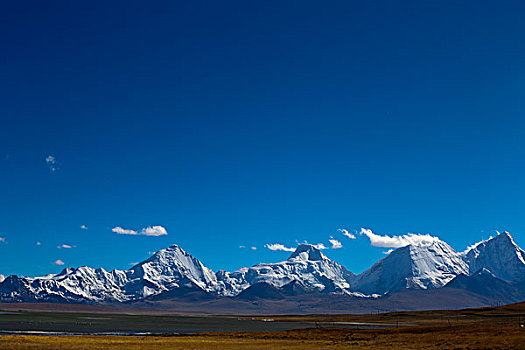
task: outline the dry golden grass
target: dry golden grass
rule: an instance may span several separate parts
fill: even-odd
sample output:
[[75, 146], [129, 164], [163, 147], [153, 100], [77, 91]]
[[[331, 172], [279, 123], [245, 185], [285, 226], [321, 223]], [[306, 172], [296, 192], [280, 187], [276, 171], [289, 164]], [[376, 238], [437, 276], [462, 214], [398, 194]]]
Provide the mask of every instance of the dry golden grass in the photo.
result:
[[89, 349], [101, 349], [105, 350], [118, 349], [134, 350], [179, 349], [219, 350], [226, 349], [269, 349], [273, 350], [292, 349], [451, 349], [525, 349], [525, 328], [520, 328], [514, 323], [491, 323], [487, 322], [468, 325], [449, 326], [445, 325], [410, 327], [395, 329], [360, 330], [354, 329], [329, 328], [311, 329], [277, 332], [251, 333], [246, 332], [224, 333], [159, 337], [155, 336], [140, 337], [90, 336], [43, 336], [9, 335], [0, 336], [0, 348], [8, 350], [21, 349], [70, 349], [74, 350]]

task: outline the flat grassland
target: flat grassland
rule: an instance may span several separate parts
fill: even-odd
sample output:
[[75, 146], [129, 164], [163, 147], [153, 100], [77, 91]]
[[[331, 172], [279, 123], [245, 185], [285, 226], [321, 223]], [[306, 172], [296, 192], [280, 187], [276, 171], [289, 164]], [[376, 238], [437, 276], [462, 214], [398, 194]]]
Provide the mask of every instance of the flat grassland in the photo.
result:
[[137, 350], [142, 349], [211, 349], [215, 350], [230, 349], [270, 349], [274, 350], [287, 349], [434, 349], [525, 349], [525, 331], [512, 324], [502, 324], [493, 327], [488, 324], [469, 327], [459, 326], [426, 326], [389, 329], [362, 330], [343, 328], [324, 328], [274, 332], [222, 333], [158, 337], [158, 336], [48, 336], [8, 335], [0, 336], [0, 348], [8, 350], [15, 349], [102, 349], [106, 350], [115, 349]]
[[[525, 349], [525, 302], [498, 308], [475, 309], [452, 311], [407, 312], [372, 315], [337, 315], [275, 316], [275, 320], [307, 322], [314, 322], [311, 328], [284, 331], [260, 332], [214, 332], [183, 335], [149, 336], [45, 336], [23, 335], [0, 335], [0, 349], [71, 349], [75, 350], [86, 349], [124, 349], [128, 350], [143, 349], [211, 349], [215, 350], [230, 349], [269, 349], [273, 350], [288, 349], [468, 349]], [[332, 327], [339, 325], [346, 325], [355, 323], [355, 327], [366, 322], [388, 323], [394, 327], [390, 328], [364, 329]]]

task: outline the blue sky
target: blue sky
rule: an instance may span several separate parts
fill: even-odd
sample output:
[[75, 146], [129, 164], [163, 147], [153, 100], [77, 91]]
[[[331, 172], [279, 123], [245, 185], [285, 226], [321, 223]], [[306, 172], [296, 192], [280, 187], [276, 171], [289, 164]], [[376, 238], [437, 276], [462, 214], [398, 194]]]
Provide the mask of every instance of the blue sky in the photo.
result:
[[[459, 250], [500, 230], [510, 230], [518, 244], [525, 245], [524, 129], [525, 125], [525, 27], [523, 2], [448, 1], [356, 2], [269, 1], [263, 2], [112, 2], [108, 4], [30, 1], [2, 3], [0, 74], [0, 238], [0, 274], [40, 275], [59, 271], [66, 266], [125, 268], [148, 257], [149, 253], [176, 243], [214, 269], [232, 270], [260, 262], [283, 261], [290, 253], [266, 249], [265, 244], [278, 243], [290, 248], [305, 241], [330, 247], [330, 236], [339, 241], [343, 248], [325, 250], [326, 254], [354, 272], [361, 272], [382, 256], [386, 248], [373, 247], [365, 235], [350, 239], [337, 229], [344, 228], [354, 233], [364, 227], [384, 236], [423, 232], [438, 236]], [[118, 234], [117, 227], [138, 234]]]

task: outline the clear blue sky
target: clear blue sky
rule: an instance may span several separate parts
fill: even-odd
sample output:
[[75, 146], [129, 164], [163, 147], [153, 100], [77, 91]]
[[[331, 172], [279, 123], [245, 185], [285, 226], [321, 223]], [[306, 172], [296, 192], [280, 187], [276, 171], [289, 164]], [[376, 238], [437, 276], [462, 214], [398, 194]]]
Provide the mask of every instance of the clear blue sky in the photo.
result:
[[[60, 271], [64, 266], [123, 268], [148, 257], [148, 253], [177, 243], [213, 269], [232, 270], [257, 263], [284, 260], [290, 253], [263, 248], [266, 243], [280, 243], [290, 247], [301, 241], [328, 244], [331, 235], [344, 245], [325, 253], [354, 272], [361, 272], [382, 256], [383, 249], [371, 246], [366, 236], [350, 240], [336, 229], [368, 227], [380, 234], [429, 233], [437, 235], [458, 250], [499, 230], [510, 230], [518, 244], [525, 245], [525, 151], [523, 135], [525, 128], [525, 5], [520, 1], [345, 1], [327, 2], [297, 1], [230, 2], [172, 1], [161, 2], [127, 1], [103, 3], [72, 1], [4, 1], [0, 6], [0, 116], [0, 238], [0, 274], [40, 275]], [[111, 229], [118, 226], [138, 231], [153, 224], [165, 227], [169, 235], [155, 236], [117, 234]], [[55, 157], [56, 164], [46, 164], [47, 156]], [[60, 258], [65, 266], [53, 265]], [[58, 249], [63, 244], [76, 247]]]

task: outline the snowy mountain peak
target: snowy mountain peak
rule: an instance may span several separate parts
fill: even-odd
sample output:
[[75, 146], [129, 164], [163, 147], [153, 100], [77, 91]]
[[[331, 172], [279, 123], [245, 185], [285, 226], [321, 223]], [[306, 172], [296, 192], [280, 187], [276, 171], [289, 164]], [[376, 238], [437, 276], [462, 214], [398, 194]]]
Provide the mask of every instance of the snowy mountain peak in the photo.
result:
[[391, 292], [403, 289], [420, 289], [439, 288], [443, 286], [459, 274], [468, 274], [468, 267], [459, 254], [454, 251], [448, 244], [439, 240], [423, 244], [413, 244], [396, 249], [386, 257], [376, 263], [369, 269], [358, 276], [355, 283], [352, 287], [356, 290], [366, 294]]
[[149, 258], [146, 260], [156, 260], [166, 258], [170, 258], [168, 257], [174, 258], [178, 256], [188, 256], [189, 254], [177, 245], [175, 244], [174, 244], [168, 247], [169, 248], [162, 249], [156, 252]]
[[295, 260], [314, 261], [318, 261], [328, 259], [318, 248], [313, 245], [309, 244], [300, 244], [287, 260]]
[[471, 246], [467, 251], [462, 254], [465, 261], [468, 263], [471, 274], [483, 268], [487, 269], [496, 276], [501, 279], [515, 281], [521, 281], [525, 280], [525, 252], [515, 242], [511, 235], [507, 232], [503, 232], [494, 237]]
[[[216, 276], [210, 269], [206, 267], [198, 260], [177, 245], [173, 245], [169, 247], [158, 251], [146, 260], [136, 265], [131, 269], [134, 279], [139, 278], [147, 282], [147, 287], [151, 289], [152, 285], [156, 290], [168, 290], [180, 286], [180, 284], [190, 281], [204, 290], [209, 291], [213, 289], [216, 282]], [[149, 290], [145, 291], [146, 295], [152, 294]]]
[[180, 246], [176, 244], [173, 244], [167, 248], [163, 249], [166, 250], [179, 250], [184, 251]]
[[217, 274], [218, 283], [224, 288], [219, 292], [225, 295], [235, 295], [255, 284], [263, 282], [277, 288], [280, 288], [294, 281], [300, 281], [303, 286], [308, 290], [314, 290], [325, 293], [344, 293], [350, 287], [350, 283], [353, 279], [355, 275], [342, 266], [324, 256], [318, 248], [313, 245], [307, 244], [300, 244], [288, 260], [276, 263], [264, 263], [258, 264], [250, 268], [243, 268], [233, 273], [223, 272]]

